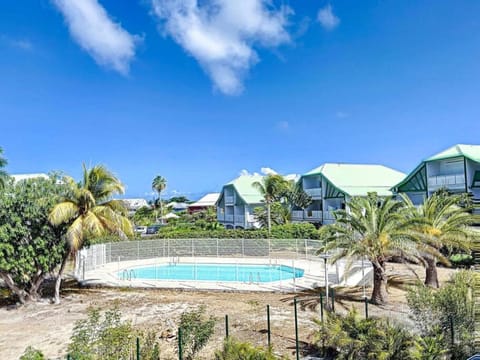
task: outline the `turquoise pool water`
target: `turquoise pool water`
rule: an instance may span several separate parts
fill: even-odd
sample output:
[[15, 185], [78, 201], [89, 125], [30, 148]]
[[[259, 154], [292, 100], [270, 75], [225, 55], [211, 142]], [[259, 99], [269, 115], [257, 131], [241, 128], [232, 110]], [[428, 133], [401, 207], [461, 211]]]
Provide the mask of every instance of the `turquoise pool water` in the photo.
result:
[[[304, 276], [304, 270], [282, 265], [260, 265], [238, 264], [193, 264], [183, 263], [181, 264], [168, 264], [153, 266], [134, 268], [132, 278], [141, 279], [164, 280], [189, 280], [212, 281], [239, 282], [267, 282], [292, 279]], [[121, 280], [124, 272], [119, 272], [118, 276]]]

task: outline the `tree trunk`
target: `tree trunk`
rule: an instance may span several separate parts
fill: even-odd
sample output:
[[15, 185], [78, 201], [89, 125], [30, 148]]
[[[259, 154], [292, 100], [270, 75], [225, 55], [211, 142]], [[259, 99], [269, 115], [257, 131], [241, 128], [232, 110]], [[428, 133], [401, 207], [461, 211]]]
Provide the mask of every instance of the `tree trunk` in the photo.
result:
[[386, 290], [387, 282], [387, 277], [383, 262], [372, 262], [373, 268], [373, 289], [371, 299], [371, 303], [379, 305], [385, 305], [388, 301], [388, 295]]
[[271, 203], [267, 202], [267, 219], [268, 235], [270, 238], [271, 234], [271, 211], [270, 204]]
[[61, 264], [55, 283], [54, 301], [55, 305], [60, 303], [60, 290], [62, 278], [63, 273], [69, 256], [69, 253], [67, 252], [64, 257]]
[[165, 223], [163, 221], [163, 207], [161, 198], [161, 194], [159, 191], [159, 199], [160, 215], [160, 222], [161, 224]]
[[22, 289], [16, 285], [11, 276], [11, 275], [6, 273], [0, 272], [0, 277], [5, 283], [10, 290], [18, 297], [21, 304], [25, 304], [27, 302], [28, 298], [28, 293], [23, 289]]
[[439, 288], [438, 274], [437, 273], [436, 258], [433, 256], [425, 256], [424, 259], [426, 263], [426, 268], [425, 285], [434, 288]]

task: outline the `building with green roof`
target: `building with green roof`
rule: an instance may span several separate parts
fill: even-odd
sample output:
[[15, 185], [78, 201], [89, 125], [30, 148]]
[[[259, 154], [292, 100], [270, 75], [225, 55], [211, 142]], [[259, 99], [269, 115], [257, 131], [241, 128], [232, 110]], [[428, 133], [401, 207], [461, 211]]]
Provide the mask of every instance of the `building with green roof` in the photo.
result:
[[348, 199], [355, 196], [365, 196], [369, 193], [375, 192], [380, 196], [388, 196], [392, 195], [391, 187], [405, 177], [404, 173], [382, 165], [370, 164], [355, 164], [327, 163], [302, 175], [300, 179], [301, 185], [305, 192], [311, 196], [314, 201], [305, 209], [294, 209], [292, 213], [292, 221], [308, 221], [319, 225], [332, 223], [334, 220], [333, 211], [344, 208]]
[[466, 193], [471, 196], [475, 205], [477, 205], [477, 212], [480, 212], [480, 145], [467, 145], [459, 144], [451, 147], [422, 161], [410, 174], [392, 188], [394, 192], [407, 194], [415, 205], [423, 203], [424, 199], [436, 191], [443, 188], [453, 193]]
[[263, 198], [259, 191], [252, 185], [256, 182], [262, 182], [263, 176], [256, 174], [254, 175], [243, 175], [224, 185], [217, 202], [217, 220], [227, 228], [233, 229], [235, 228], [244, 229], [260, 227], [254, 216], [254, 208], [264, 206]]

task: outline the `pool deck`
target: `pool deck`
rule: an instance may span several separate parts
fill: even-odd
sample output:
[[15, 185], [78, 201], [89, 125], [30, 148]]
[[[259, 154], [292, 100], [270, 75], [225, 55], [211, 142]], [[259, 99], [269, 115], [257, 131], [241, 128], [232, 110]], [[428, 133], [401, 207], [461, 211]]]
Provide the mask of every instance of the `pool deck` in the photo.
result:
[[[324, 286], [324, 268], [323, 261], [302, 259], [293, 260], [289, 259], [249, 258], [241, 258], [182, 257], [178, 258], [161, 258], [115, 262], [109, 263], [86, 273], [84, 279], [81, 273], [79, 277], [80, 282], [86, 286], [93, 286], [98, 285], [116, 287], [157, 288], [192, 290], [237, 291], [282, 292], [294, 292]], [[132, 270], [139, 267], [164, 265], [171, 264], [173, 261], [177, 263], [200, 264], [236, 264], [240, 265], [253, 264], [263, 265], [267, 264], [276, 265], [283, 265], [304, 270], [304, 276], [300, 278], [268, 282], [207, 281], [191, 280], [165, 280], [135, 279]], [[338, 283], [338, 267], [334, 265], [328, 265], [328, 272], [329, 284]], [[132, 279], [124, 280], [116, 276], [125, 273], [128, 278], [132, 274]]]

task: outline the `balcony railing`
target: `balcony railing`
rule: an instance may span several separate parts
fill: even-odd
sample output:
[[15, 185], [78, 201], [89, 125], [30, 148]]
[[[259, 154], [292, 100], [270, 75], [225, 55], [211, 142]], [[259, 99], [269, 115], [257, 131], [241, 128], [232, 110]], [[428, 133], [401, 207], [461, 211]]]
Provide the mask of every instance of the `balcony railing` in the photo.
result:
[[322, 218], [322, 211], [316, 210], [305, 210], [304, 214], [304, 218], [308, 220], [321, 220]]
[[309, 196], [314, 197], [321, 197], [322, 193], [322, 192], [321, 188], [310, 188], [308, 189], [304, 189], [304, 190]]
[[325, 211], [324, 214], [324, 220], [330, 221], [334, 221], [335, 220], [334, 211]]
[[220, 221], [224, 221], [225, 217], [225, 215], [221, 213], [217, 213], [217, 220]]
[[243, 215], [236, 215], [235, 214], [234, 219], [235, 224], [239, 224], [244, 225], [245, 223], [245, 216]]
[[428, 184], [429, 188], [439, 188], [443, 187], [450, 188], [457, 188], [465, 186], [465, 178], [464, 174], [454, 174], [452, 175], [444, 175], [430, 176], [428, 179]]
[[226, 196], [225, 199], [225, 203], [228, 204], [234, 204], [234, 200], [235, 200], [234, 196]]
[[304, 215], [304, 211], [302, 210], [293, 210], [292, 213], [292, 220], [303, 220]]
[[234, 215], [225, 215], [225, 221], [228, 222], [233, 222], [234, 220]]

